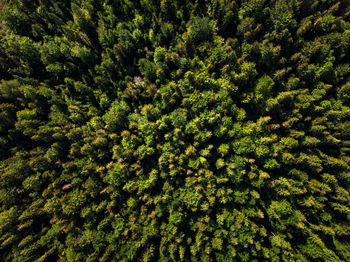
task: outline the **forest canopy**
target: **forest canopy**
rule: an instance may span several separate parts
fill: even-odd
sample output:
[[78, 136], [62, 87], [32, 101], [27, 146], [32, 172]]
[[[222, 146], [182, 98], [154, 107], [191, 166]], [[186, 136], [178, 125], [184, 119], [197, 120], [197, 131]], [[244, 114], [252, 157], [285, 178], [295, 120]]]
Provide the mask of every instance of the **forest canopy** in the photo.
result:
[[350, 261], [350, 0], [199, 0], [193, 1], [157, 0], [0, 0], [0, 261], [293, 261]]

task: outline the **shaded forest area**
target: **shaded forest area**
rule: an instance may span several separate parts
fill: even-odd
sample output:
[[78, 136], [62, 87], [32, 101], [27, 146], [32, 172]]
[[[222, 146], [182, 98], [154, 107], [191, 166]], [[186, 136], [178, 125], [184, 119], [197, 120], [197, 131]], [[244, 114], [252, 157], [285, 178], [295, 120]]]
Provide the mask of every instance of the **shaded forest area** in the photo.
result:
[[0, 8], [0, 261], [273, 261], [350, 261], [350, 0], [195, 0], [191, 1], [171, 0], [71, 0], [60, 1], [38, 0], [1, 0]]

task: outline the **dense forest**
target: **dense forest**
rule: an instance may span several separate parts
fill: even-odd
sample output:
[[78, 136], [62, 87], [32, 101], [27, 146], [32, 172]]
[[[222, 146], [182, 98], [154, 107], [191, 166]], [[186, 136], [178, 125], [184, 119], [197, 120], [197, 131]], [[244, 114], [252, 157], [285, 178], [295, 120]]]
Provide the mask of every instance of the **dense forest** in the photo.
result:
[[344, 0], [136, 0], [0, 0], [0, 261], [324, 261], [350, 261], [350, 0]]

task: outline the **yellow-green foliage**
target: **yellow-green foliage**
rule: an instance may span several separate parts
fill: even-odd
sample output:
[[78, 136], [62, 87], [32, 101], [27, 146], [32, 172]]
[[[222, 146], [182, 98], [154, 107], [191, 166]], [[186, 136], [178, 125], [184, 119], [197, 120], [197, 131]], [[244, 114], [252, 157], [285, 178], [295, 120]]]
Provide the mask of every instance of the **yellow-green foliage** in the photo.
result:
[[299, 261], [350, 261], [350, 8], [350, 1], [322, 0], [214, 0], [210, 1], [148, 0], [70, 0], [60, 1], [0, 0], [0, 261]]

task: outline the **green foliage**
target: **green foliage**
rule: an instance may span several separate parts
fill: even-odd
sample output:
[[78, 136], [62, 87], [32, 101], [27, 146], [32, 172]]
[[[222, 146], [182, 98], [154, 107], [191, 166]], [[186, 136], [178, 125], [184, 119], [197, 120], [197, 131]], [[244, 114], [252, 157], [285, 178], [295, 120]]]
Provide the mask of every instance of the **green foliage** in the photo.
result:
[[350, 1], [255, 0], [173, 1], [169, 0], [113, 1], [73, 0], [57, 1], [0, 1], [0, 261], [350, 261], [350, 66]]
[[274, 81], [268, 76], [263, 76], [263, 77], [259, 79], [257, 84], [255, 88], [255, 98], [257, 102], [257, 103], [261, 103], [262, 101], [266, 101], [271, 95], [272, 90], [274, 83]]
[[130, 110], [129, 105], [124, 101], [118, 102], [120, 101], [114, 101], [111, 105], [109, 109], [103, 117], [103, 119], [108, 126], [113, 131], [123, 128], [126, 124], [126, 119], [128, 114]]
[[198, 17], [194, 17], [190, 22], [188, 26], [188, 40], [189, 42], [194, 44], [198, 44], [205, 41], [209, 41], [213, 39], [213, 36], [216, 29], [213, 21], [210, 21], [208, 17], [204, 17], [202, 18]]

